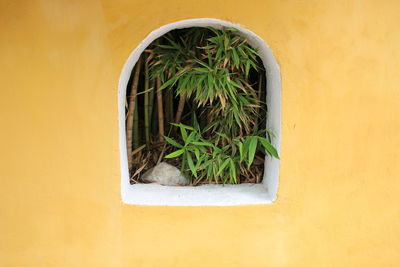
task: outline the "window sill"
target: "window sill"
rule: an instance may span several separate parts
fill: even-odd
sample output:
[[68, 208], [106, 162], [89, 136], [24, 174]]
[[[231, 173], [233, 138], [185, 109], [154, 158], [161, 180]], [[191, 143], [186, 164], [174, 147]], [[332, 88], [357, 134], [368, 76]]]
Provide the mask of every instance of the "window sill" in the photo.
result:
[[140, 205], [176, 206], [230, 206], [256, 204], [269, 204], [273, 202], [264, 184], [249, 184], [229, 185], [220, 185], [212, 184], [197, 186], [164, 186], [156, 184], [137, 184], [126, 187], [122, 195], [122, 201], [127, 204]]

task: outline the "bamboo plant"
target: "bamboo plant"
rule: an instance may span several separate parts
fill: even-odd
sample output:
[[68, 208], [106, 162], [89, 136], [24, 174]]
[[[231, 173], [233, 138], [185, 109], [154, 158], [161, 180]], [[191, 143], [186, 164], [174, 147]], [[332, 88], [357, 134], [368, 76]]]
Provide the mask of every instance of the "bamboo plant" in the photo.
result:
[[[170, 32], [157, 40], [146, 49], [143, 71], [144, 80], [139, 93], [134, 91], [132, 87], [128, 110], [127, 129], [130, 129], [131, 110], [132, 94], [143, 94], [144, 118], [138, 120], [138, 130], [143, 123], [147, 155], [143, 160], [142, 155], [137, 155], [139, 164], [148, 164], [147, 168], [151, 167], [151, 158], [162, 157], [165, 148], [169, 152], [164, 159], [173, 161], [181, 170], [193, 185], [206, 182], [221, 183], [239, 183], [247, 177], [256, 177], [254, 181], [259, 182], [262, 170], [260, 162], [265, 154], [279, 159], [278, 153], [271, 143], [272, 133], [265, 128], [266, 107], [264, 90], [265, 84], [264, 78], [265, 73], [258, 54], [235, 29], [190, 28]], [[136, 71], [142, 67], [138, 61], [133, 81], [135, 81]], [[160, 153], [157, 143], [165, 143]], [[139, 132], [135, 134], [138, 141], [141, 134]], [[173, 127], [167, 133], [165, 127]], [[134, 143], [135, 149], [142, 144]]]
[[134, 124], [135, 112], [137, 106], [136, 101], [138, 84], [139, 80], [139, 74], [141, 67], [142, 62], [142, 58], [140, 57], [137, 64], [135, 68], [132, 85], [131, 90], [131, 92], [128, 99], [128, 113], [126, 121], [126, 134], [128, 165], [130, 169], [132, 165], [132, 153], [133, 149], [132, 148], [133, 144], [137, 144], [137, 142], [138, 141], [134, 141], [134, 138], [137, 140], [138, 136], [136, 135], [134, 136], [133, 133]]

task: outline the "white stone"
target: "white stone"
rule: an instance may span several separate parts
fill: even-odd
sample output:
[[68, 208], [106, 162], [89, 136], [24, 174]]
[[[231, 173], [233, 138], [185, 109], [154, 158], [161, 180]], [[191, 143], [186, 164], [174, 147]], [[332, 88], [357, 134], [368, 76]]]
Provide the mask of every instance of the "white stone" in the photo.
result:
[[183, 176], [179, 169], [165, 162], [161, 162], [154, 167], [145, 172], [141, 178], [144, 181], [154, 183], [158, 183], [162, 185], [186, 185], [188, 184], [188, 180]]

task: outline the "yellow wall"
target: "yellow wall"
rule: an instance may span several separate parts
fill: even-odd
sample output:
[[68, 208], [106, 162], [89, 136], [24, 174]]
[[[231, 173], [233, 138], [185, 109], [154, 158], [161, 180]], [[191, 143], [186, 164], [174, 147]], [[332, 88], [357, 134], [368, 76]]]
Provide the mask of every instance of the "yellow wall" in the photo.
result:
[[[7, 1], [0, 2], [0, 74], [1, 78], [0, 105], [0, 266], [308, 266], [400, 266], [400, 119], [400, 33], [399, 1], [262, 0], [256, 1], [179, 0], [161, 1], [94, 1], [63, 0]], [[151, 30], [178, 20], [202, 17], [218, 18], [243, 25], [268, 41], [281, 66], [283, 83], [281, 174], [277, 203], [265, 206], [213, 207], [144, 207], [123, 205], [120, 200], [120, 180], [117, 113], [117, 85], [121, 69], [129, 54]]]

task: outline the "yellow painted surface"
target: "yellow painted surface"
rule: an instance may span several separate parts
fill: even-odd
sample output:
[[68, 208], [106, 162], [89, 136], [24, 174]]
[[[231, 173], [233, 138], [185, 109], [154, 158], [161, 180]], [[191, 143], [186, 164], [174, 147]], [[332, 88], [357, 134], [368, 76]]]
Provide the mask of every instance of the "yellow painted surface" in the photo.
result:
[[[0, 75], [1, 79], [0, 100], [0, 266], [308, 266], [400, 266], [400, 73], [400, 1], [315, 0], [300, 1], [220, 1], [210, 0], [130, 1], [126, 0], [108, 1], [49, 0], [15, 1], [2, 0], [0, 4]], [[281, 66], [283, 85], [281, 175], [277, 203], [265, 206], [217, 207], [143, 207], [123, 205], [120, 200], [120, 180], [117, 115], [117, 88], [120, 71], [129, 54], [151, 30], [179, 19], [210, 17], [241, 24], [266, 40], [274, 52]]]

